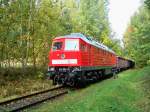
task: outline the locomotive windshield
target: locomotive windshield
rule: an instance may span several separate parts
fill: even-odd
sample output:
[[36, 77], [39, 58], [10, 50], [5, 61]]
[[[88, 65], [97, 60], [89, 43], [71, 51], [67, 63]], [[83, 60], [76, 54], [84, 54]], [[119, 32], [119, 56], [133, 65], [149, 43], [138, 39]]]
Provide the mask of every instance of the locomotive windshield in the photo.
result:
[[79, 40], [77, 39], [66, 39], [65, 42], [65, 50], [69, 50], [78, 51], [79, 49]]
[[63, 43], [61, 42], [56, 42], [53, 44], [53, 48], [52, 46], [53, 51], [60, 50], [61, 50], [62, 46]]

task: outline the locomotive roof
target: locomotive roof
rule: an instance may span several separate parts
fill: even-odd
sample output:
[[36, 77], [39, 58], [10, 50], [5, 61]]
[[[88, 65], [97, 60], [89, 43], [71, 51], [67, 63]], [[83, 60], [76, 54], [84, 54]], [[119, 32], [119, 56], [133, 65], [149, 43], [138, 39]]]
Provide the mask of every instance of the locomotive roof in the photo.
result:
[[103, 44], [95, 40], [91, 37], [87, 37], [84, 35], [80, 33], [71, 33], [71, 34], [63, 36], [57, 37], [58, 38], [80, 38], [86, 42], [97, 47], [105, 50], [114, 54], [115, 54], [115, 52]]

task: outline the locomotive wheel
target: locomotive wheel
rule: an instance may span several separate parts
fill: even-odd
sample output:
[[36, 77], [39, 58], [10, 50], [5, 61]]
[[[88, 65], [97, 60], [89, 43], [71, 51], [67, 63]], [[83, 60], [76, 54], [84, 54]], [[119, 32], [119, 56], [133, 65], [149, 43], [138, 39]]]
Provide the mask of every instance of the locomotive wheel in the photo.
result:
[[70, 78], [69, 83], [70, 86], [73, 87], [75, 86], [75, 80], [72, 78]]
[[53, 85], [56, 85], [58, 82], [58, 75], [56, 75], [55, 77], [54, 75], [53, 81]]

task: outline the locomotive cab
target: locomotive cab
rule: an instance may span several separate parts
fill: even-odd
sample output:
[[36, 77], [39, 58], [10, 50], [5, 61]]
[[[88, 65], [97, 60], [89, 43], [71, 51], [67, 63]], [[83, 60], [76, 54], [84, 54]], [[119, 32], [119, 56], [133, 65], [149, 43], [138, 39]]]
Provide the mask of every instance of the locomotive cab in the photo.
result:
[[[81, 64], [81, 59], [80, 44], [80, 40], [79, 38], [75, 38], [69, 37], [70, 38], [62, 37], [58, 37], [53, 40], [51, 49], [49, 53], [49, 66], [48, 70], [49, 74], [48, 74], [53, 81], [54, 84], [58, 83], [61, 84], [64, 82], [70, 82], [68, 83], [71, 84], [71, 81], [70, 81], [74, 76], [76, 73], [76, 71], [79, 71]], [[69, 77], [69, 80], [68, 78], [65, 77]], [[59, 80], [60, 79], [62, 80]], [[67, 78], [67, 81], [66, 80]]]
[[61, 38], [63, 39], [58, 38], [57, 40], [57, 38], [53, 40], [52, 46], [51, 50], [49, 54], [49, 58], [50, 62], [49, 61], [49, 66], [62, 66], [60, 67], [67, 66], [76, 66], [80, 64], [79, 57], [80, 53], [79, 55], [79, 39], [65, 38]]

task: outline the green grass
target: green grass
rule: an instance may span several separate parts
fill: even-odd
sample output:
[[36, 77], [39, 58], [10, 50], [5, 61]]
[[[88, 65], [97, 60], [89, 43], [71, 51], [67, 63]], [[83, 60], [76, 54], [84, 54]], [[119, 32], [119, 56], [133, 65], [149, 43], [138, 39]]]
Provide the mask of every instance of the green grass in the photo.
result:
[[130, 70], [120, 73], [118, 78], [116, 79], [111, 78], [92, 85], [86, 88], [80, 90], [74, 91], [70, 91], [70, 94], [58, 100], [49, 102], [45, 104], [43, 104], [38, 107], [28, 110], [26, 111], [39, 112], [149, 112], [150, 108], [150, 80], [150, 67], [146, 67], [142, 69]]

